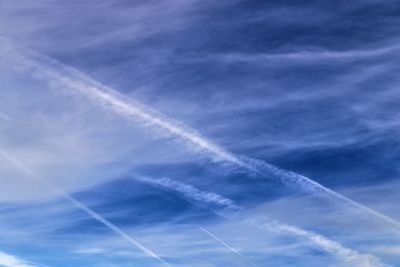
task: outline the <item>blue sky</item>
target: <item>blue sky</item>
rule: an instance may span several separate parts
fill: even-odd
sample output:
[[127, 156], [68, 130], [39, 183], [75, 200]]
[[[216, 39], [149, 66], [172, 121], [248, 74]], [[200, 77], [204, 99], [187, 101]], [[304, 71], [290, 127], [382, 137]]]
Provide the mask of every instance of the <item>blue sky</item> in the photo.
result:
[[400, 4], [396, 1], [352, 1], [348, 3], [333, 1], [202, 1], [195, 0], [110, 1], [0, 0], [0, 267], [63, 267], [80, 266], [97, 267], [132, 266], [159, 267], [163, 266], [192, 267], [236, 266], [283, 267], [293, 266], [366, 267], [400, 266], [400, 198], [399, 65]]

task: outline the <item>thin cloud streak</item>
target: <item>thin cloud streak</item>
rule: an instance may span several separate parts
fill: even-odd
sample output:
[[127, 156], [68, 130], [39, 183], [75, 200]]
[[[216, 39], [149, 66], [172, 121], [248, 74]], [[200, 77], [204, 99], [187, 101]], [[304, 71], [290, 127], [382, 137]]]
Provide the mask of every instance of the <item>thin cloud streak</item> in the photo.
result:
[[[288, 235], [296, 236], [303, 239], [308, 241], [329, 253], [337, 256], [341, 260], [346, 263], [350, 266], [367, 267], [389, 267], [391, 266], [381, 262], [380, 259], [370, 254], [362, 254], [355, 250], [345, 247], [341, 244], [317, 233], [299, 228], [295, 226], [279, 223], [273, 222], [271, 223], [261, 223], [259, 227], [275, 232]], [[258, 224], [260, 223], [254, 220], [253, 224]]]
[[[169, 118], [150, 108], [138, 102], [124, 96], [113, 89], [98, 82], [77, 70], [48, 57], [39, 54], [27, 49], [20, 47], [4, 38], [0, 38], [1, 52], [7, 60], [12, 55], [18, 60], [21, 65], [40, 73], [44, 78], [51, 82], [58, 82], [80, 94], [86, 96], [96, 104], [109, 110], [130, 120], [139, 121], [145, 126], [152, 129], [163, 129], [171, 136], [183, 141], [190, 150], [206, 153], [214, 158], [222, 160], [266, 178], [269, 178], [269, 174], [264, 173], [265, 170], [275, 173], [284, 183], [311, 193], [328, 199], [332, 201], [338, 200], [348, 204], [352, 207], [363, 211], [380, 220], [400, 232], [400, 222], [343, 196], [308, 178], [297, 174], [279, 169], [267, 163], [261, 164], [259, 160], [250, 160], [250, 164], [239, 157], [212, 143], [195, 131], [186, 127], [181, 123]], [[279, 174], [285, 174], [281, 178]], [[263, 166], [259, 169], [257, 166]]]
[[[351, 266], [366, 267], [391, 267], [383, 263], [377, 258], [375, 256], [368, 254], [362, 254], [355, 250], [345, 247], [341, 244], [328, 238], [314, 232], [305, 230], [298, 227], [277, 222], [266, 222], [262, 220], [249, 219], [244, 222], [257, 228], [280, 234], [292, 236], [306, 240], [315, 246], [327, 252], [336, 256], [345, 263], [351, 264]], [[227, 205], [217, 208], [215, 204], [221, 205], [219, 201], [215, 201], [214, 205], [210, 205], [213, 201], [214, 198], [205, 200], [198, 198], [196, 194], [192, 196], [190, 193], [194, 190], [184, 190], [187, 188], [187, 184], [175, 181], [175, 183], [164, 183], [160, 182], [160, 179], [146, 177], [146, 181], [142, 179], [137, 180], [141, 181], [160, 189], [162, 185], [165, 190], [178, 193], [181, 198], [200, 207], [205, 207], [217, 215], [230, 220], [236, 220], [238, 215], [240, 215], [237, 209], [232, 209]], [[225, 203], [235, 203], [231, 200], [219, 195], [219, 199], [226, 199]], [[234, 212], [234, 216], [224, 211], [229, 210], [229, 209]], [[241, 210], [244, 208], [234, 205]], [[190, 185], [191, 189], [196, 187]], [[216, 194], [211, 192], [206, 192], [210, 194]]]
[[306, 63], [327, 60], [351, 60], [366, 59], [385, 55], [396, 52], [400, 49], [400, 45], [389, 45], [389, 46], [372, 49], [360, 50], [338, 51], [302, 51], [287, 53], [265, 54], [255, 53], [257, 54], [251, 54], [239, 53], [207, 55], [197, 59], [200, 60], [222, 60], [228, 62], [256, 62], [260, 63], [275, 60], [281, 62], [283, 60], [287, 63]]
[[171, 266], [154, 252], [131, 237], [115, 225], [82, 203], [63, 191], [51, 184], [46, 180], [42, 177], [38, 176], [34, 171], [24, 164], [13, 157], [8, 153], [0, 148], [0, 154], [5, 158], [32, 178], [36, 181], [42, 183], [50, 188], [55, 192], [72, 204], [86, 213], [93, 218], [100, 222], [106, 226], [111, 230], [127, 241], [140, 250], [146, 255], [152, 258], [157, 260], [167, 266]]
[[227, 248], [232, 252], [239, 256], [241, 258], [247, 263], [253, 266], [254, 266], [258, 267], [259, 266], [248, 259], [243, 255], [236, 249], [231, 246], [220, 238], [213, 234], [203, 227], [199, 226], [198, 226], [201, 231], [202, 231], [215, 240]]
[[235, 210], [239, 211], [241, 208], [235, 204], [232, 200], [225, 198], [215, 193], [201, 190], [191, 185], [183, 183], [173, 180], [169, 178], [164, 178], [156, 179], [148, 177], [136, 175], [132, 177], [132, 178], [143, 183], [145, 183], [157, 188], [169, 191], [170, 192], [178, 192], [183, 195], [187, 197], [196, 201], [210, 205], [214, 205], [222, 208], [226, 208], [230, 210]]
[[330, 189], [320, 185], [320, 184], [306, 177], [296, 173], [278, 168], [272, 165], [260, 160], [254, 159], [247, 157], [241, 157], [245, 161], [251, 166], [258, 172], [263, 170], [270, 172], [275, 175], [286, 185], [293, 188], [301, 188], [307, 192], [317, 196], [323, 197], [327, 195], [332, 197], [328, 198], [328, 199], [334, 202], [345, 203], [356, 209], [372, 215], [376, 218], [383, 222], [389, 223], [391, 225], [396, 227], [395, 231], [400, 234], [400, 229], [397, 229], [400, 225], [398, 221], [390, 217], [376, 211], [355, 201], [344, 196]]

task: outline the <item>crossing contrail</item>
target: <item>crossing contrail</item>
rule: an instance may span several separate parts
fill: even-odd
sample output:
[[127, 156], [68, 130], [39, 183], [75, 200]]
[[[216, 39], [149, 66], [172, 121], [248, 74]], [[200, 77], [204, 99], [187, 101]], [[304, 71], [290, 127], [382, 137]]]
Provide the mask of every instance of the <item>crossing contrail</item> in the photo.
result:
[[0, 57], [6, 60], [10, 59], [20, 67], [24, 67], [38, 74], [41, 78], [51, 82], [55, 82], [85, 96], [96, 104], [125, 118], [137, 122], [141, 122], [146, 128], [157, 130], [163, 130], [162, 134], [167, 134], [184, 143], [190, 150], [204, 153], [215, 159], [222, 160], [247, 171], [265, 178], [270, 178], [271, 175], [275, 175], [278, 179], [288, 185], [335, 202], [345, 203], [349, 206], [355, 209], [360, 210], [389, 225], [399, 233], [400, 231], [400, 223], [399, 221], [356, 202], [326, 187], [307, 177], [291, 172], [280, 169], [265, 162], [259, 160], [255, 160], [234, 155], [223, 148], [209, 141], [199, 133], [168, 117], [140, 103], [117, 92], [113, 89], [94, 80], [76, 69], [61, 63], [53, 59], [17, 45], [7, 39], [0, 37]]
[[8, 153], [0, 148], [0, 154], [10, 162], [12, 163], [30, 177], [36, 181], [46, 185], [59, 195], [76, 207], [80, 209], [96, 220], [100, 222], [138, 249], [142, 251], [146, 255], [162, 263], [166, 266], [172, 267], [154, 252], [137, 241], [131, 237], [115, 225], [91, 209], [81, 202], [77, 200], [68, 194], [56, 187], [45, 179], [36, 174], [34, 171], [24, 164], [13, 157]]
[[[280, 234], [292, 236], [306, 240], [315, 246], [329, 253], [334, 255], [341, 260], [353, 267], [391, 267], [383, 263], [379, 259], [372, 255], [368, 254], [363, 254], [355, 250], [346, 247], [341, 244], [326, 237], [311, 231], [305, 230], [295, 226], [268, 220], [269, 221], [251, 219], [243, 221], [256, 228]], [[160, 179], [148, 177], [144, 178], [139, 176], [138, 180], [135, 175], [132, 178], [154, 187], [178, 194], [181, 198], [197, 206], [205, 208], [209, 210], [217, 215], [227, 219], [235, 221], [243, 208], [237, 205], [231, 200], [212, 192], [209, 192], [198, 189], [191, 185], [169, 179], [167, 184], [164, 177]], [[217, 198], [198, 198], [197, 194], [192, 195], [191, 192], [204, 192], [208, 194], [218, 195], [218, 200], [213, 200]], [[215, 239], [229, 248], [234, 252], [238, 254], [238, 251], [232, 248], [227, 244], [207, 231], [206, 232]], [[231, 210], [234, 215], [230, 215], [226, 210]], [[220, 203], [230, 203], [229, 205]]]

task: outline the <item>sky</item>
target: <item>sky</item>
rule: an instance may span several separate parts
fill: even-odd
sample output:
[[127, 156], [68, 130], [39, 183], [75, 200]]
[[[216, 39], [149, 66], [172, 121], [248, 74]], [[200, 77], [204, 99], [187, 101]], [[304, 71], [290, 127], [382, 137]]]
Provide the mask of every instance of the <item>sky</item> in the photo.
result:
[[76, 266], [99, 267], [215, 267], [220, 266], [251, 267], [400, 267], [400, 107], [399, 74], [400, 2], [391, 0], [315, 1], [106, 0], [69, 1], [47, 0], [0, 0], [0, 267], [67, 267]]

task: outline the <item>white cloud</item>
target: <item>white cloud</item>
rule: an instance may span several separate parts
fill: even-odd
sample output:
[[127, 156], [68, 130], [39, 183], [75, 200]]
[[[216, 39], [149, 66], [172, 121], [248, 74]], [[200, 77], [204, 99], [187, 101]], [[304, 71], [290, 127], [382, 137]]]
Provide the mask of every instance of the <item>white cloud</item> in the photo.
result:
[[9, 267], [39, 267], [36, 265], [30, 264], [21, 259], [16, 257], [16, 256], [11, 255], [4, 252], [0, 251], [0, 266]]
[[82, 248], [78, 249], [75, 251], [73, 252], [80, 254], [102, 254], [106, 252], [105, 250], [101, 248], [92, 247], [88, 247], [86, 248]]

